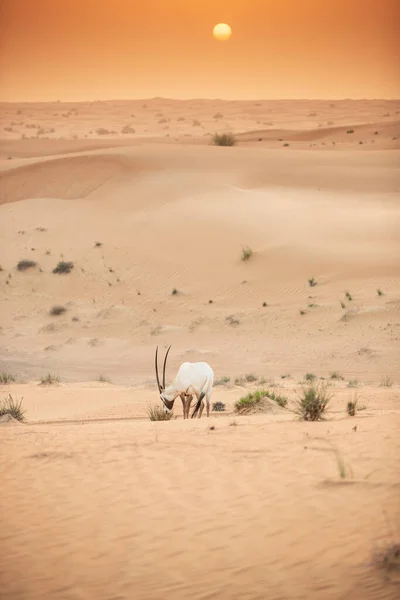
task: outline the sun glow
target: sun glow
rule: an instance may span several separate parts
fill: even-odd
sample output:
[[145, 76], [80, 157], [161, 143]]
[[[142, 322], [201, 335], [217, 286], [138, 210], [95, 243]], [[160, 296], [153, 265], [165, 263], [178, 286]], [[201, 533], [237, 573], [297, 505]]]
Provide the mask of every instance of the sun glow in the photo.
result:
[[216, 24], [213, 30], [213, 34], [214, 38], [220, 41], [225, 41], [229, 39], [231, 37], [232, 33], [231, 27], [227, 24], [223, 23]]

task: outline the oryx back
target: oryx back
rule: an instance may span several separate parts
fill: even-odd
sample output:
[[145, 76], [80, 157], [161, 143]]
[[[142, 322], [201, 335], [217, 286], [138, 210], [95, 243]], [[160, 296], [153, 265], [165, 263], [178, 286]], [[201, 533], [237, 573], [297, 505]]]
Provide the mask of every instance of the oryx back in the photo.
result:
[[188, 395], [197, 395], [202, 391], [206, 392], [212, 387], [214, 380], [214, 373], [208, 363], [202, 362], [191, 363], [189, 362], [184, 362], [179, 369], [176, 378], [176, 382], [184, 393]]

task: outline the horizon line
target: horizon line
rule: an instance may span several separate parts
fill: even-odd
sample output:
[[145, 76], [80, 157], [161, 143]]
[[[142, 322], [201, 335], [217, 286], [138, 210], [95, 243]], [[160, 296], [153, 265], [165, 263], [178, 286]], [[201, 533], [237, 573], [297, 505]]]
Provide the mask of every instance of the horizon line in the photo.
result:
[[254, 102], [305, 101], [324, 102], [328, 101], [332, 102], [355, 101], [400, 101], [400, 97], [346, 97], [336, 98], [328, 97], [324, 98], [302, 97], [291, 97], [269, 98], [258, 97], [243, 99], [234, 99], [215, 97], [199, 97], [184, 98], [165, 96], [147, 96], [149, 97], [131, 98], [133, 97], [121, 98], [94, 99], [68, 100], [53, 99], [43, 100], [23, 100], [19, 99], [13, 100], [4, 100], [0, 98], [0, 103], [5, 104], [13, 104], [22, 103], [29, 104], [50, 103], [54, 104], [63, 103], [86, 103], [109, 102], [141, 102], [158, 100], [183, 102], [196, 101], [211, 101], [234, 102]]

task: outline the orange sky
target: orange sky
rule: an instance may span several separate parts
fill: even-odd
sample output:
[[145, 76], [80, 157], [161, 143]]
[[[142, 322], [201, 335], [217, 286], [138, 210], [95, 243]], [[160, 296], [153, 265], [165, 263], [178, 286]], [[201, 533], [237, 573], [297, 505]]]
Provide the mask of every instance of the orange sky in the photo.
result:
[[[400, 98], [400, 0], [0, 0], [0, 100], [81, 100], [152, 97], [157, 96], [182, 98], [207, 97], [235, 99], [270, 98]], [[216, 42], [212, 36], [213, 25], [221, 21], [229, 23], [234, 31], [230, 42]]]

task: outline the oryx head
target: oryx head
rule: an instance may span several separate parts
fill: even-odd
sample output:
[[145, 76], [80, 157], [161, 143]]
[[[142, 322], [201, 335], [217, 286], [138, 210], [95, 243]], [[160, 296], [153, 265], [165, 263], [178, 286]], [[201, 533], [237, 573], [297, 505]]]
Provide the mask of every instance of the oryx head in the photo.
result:
[[164, 412], [169, 413], [172, 411], [174, 400], [169, 400], [165, 393], [166, 384], [165, 381], [165, 377], [166, 365], [168, 354], [170, 350], [171, 346], [169, 346], [165, 355], [163, 367], [162, 386], [160, 383], [158, 369], [158, 347], [157, 345], [155, 356], [155, 365], [156, 377], [160, 395], [160, 398], [163, 404]]

